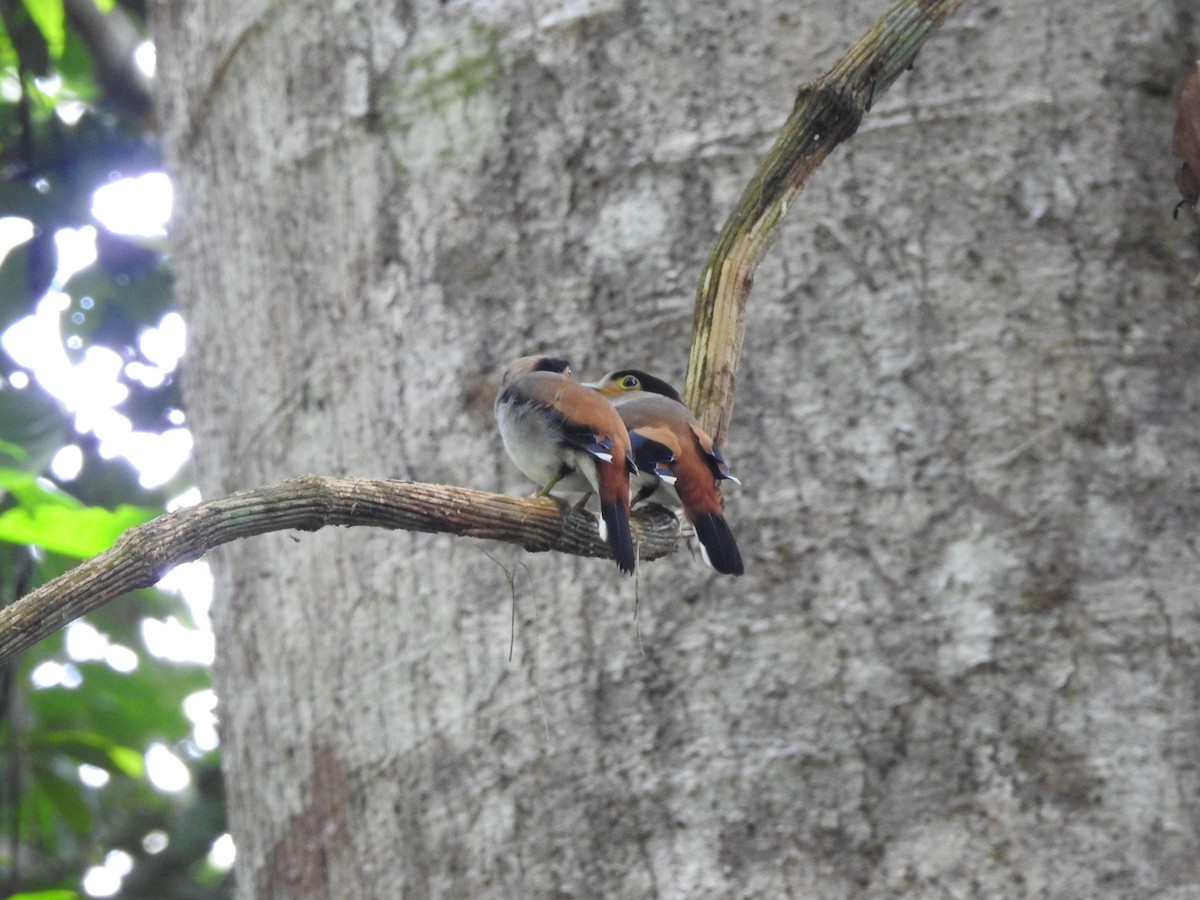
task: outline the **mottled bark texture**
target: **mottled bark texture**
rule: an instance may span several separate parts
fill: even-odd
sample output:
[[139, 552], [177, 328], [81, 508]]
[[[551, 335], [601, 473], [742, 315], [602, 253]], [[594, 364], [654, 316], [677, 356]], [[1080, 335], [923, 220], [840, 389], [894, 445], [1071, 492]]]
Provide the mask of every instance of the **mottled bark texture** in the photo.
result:
[[[946, 25], [799, 197], [756, 278], [726, 453], [746, 486], [726, 492], [748, 575], [716, 578], [686, 553], [645, 566], [635, 584], [610, 563], [449, 537], [359, 530], [264, 536], [217, 550], [217, 684], [242, 897], [1188, 897], [1200, 889], [1200, 546], [1200, 303], [1189, 282], [1198, 265], [1190, 223], [1173, 221], [1172, 94], [1200, 44], [1192, 1], [1104, 0], [1087, 4], [970, 3]], [[490, 401], [503, 364], [521, 353], [553, 349], [586, 375], [636, 365], [682, 382], [696, 284], [714, 235], [796, 98], [886, 7], [880, 2], [266, 2], [157, 0], [161, 114], [179, 192], [174, 263], [192, 337], [186, 385], [202, 483], [208, 497], [306, 472], [386, 476], [528, 492], [495, 438]]]

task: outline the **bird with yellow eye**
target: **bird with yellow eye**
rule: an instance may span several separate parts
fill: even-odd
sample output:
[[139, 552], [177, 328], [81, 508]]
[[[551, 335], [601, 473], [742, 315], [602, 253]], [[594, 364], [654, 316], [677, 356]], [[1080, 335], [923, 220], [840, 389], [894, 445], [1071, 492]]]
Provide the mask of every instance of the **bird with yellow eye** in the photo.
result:
[[725, 519], [719, 481], [730, 480], [738, 483], [714, 443], [669, 383], [639, 369], [623, 369], [606, 374], [599, 382], [584, 385], [604, 395], [613, 404], [628, 431], [638, 473], [630, 479], [634, 504], [649, 500], [673, 507], [680, 506], [697, 535], [705, 561], [720, 574], [743, 575], [744, 565], [734, 537]]

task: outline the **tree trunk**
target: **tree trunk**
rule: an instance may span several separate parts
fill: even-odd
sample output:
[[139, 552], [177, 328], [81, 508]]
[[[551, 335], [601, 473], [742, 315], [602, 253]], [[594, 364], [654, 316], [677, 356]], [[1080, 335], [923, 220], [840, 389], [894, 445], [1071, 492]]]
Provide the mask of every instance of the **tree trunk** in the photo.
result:
[[[725, 491], [748, 574], [721, 578], [684, 552], [623, 579], [613, 564], [430, 535], [338, 531], [262, 537], [217, 550], [217, 680], [232, 830], [242, 897], [1181, 897], [1200, 891], [1200, 633], [1196, 581], [1200, 511], [1200, 306], [1189, 282], [1198, 265], [1192, 224], [1173, 221], [1172, 95], [1200, 44], [1192, 3], [1115, 0], [1078, 4], [967, 4], [802, 193], [756, 281], [726, 456], [745, 485]], [[587, 376], [635, 365], [682, 384], [695, 285], [711, 240], [805, 81], [815, 77], [885, 9], [882, 2], [289, 3], [157, 0], [160, 112], [177, 187], [176, 288], [191, 327], [187, 405], [206, 497], [306, 472], [390, 476], [530, 492], [497, 440], [490, 403], [506, 362], [550, 349]]]

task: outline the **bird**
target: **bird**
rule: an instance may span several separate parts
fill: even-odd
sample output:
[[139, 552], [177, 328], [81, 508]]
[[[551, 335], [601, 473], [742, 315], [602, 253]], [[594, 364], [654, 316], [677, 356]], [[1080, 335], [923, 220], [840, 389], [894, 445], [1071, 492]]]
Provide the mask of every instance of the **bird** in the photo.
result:
[[743, 575], [744, 566], [738, 546], [725, 518], [719, 482], [727, 479], [741, 484], [730, 470], [710, 436], [705, 432], [672, 386], [662, 379], [638, 369], [623, 369], [608, 373], [598, 382], [586, 385], [611, 400], [628, 430], [638, 472], [633, 482], [635, 493], [632, 504], [651, 499], [669, 506], [682, 506], [684, 514], [695, 530], [705, 561], [720, 574]]
[[562, 490], [594, 491], [599, 499], [601, 518], [599, 524], [600, 538], [607, 543], [620, 570], [629, 575], [635, 570], [635, 554], [630, 523], [630, 476], [636, 473], [628, 432], [615, 408], [600, 395], [572, 379], [568, 361], [543, 354], [518, 358], [505, 372], [493, 406], [504, 448], [518, 469], [541, 487], [538, 496], [547, 496], [557, 486]]

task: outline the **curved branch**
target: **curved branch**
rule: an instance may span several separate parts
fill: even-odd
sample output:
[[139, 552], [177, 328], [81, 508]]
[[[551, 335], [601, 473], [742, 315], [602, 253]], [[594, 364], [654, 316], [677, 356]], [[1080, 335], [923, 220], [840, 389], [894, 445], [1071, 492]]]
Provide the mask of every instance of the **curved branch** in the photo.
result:
[[[381, 479], [345, 478], [305, 475], [168, 513], [126, 532], [110, 549], [49, 582], [0, 611], [0, 665], [78, 617], [131, 590], [152, 586], [173, 566], [197, 559], [210, 549], [241, 538], [290, 529], [314, 531], [327, 526], [368, 526], [474, 537], [518, 544], [533, 552], [553, 550], [584, 556], [609, 557], [609, 548], [599, 540], [595, 517], [550, 498], [518, 498], [460, 487]], [[653, 505], [634, 514], [635, 535], [641, 560], [656, 559], [677, 549], [682, 532], [676, 515]]]
[[[316, 530], [329, 525], [360, 525], [462, 535], [516, 543], [531, 551], [553, 550], [606, 558], [609, 549], [599, 541], [593, 517], [547, 498], [521, 499], [458, 487], [386, 480], [306, 475], [170, 513], [127, 532], [110, 550], [85, 562], [0, 611], [0, 664], [83, 614], [128, 591], [153, 585], [172, 566], [198, 558], [209, 549], [239, 538], [286, 529]], [[882, 93], [910, 64], [920, 46], [964, 0], [899, 0], [830, 70], [800, 92], [791, 115], [724, 226], [702, 274], [697, 297], [685, 400], [719, 443], [724, 438], [732, 408], [734, 379], [744, 332], [744, 306], [757, 265], [772, 242], [790, 201], [833, 148], [854, 133], [875, 96]], [[653, 506], [635, 516], [640, 557], [652, 560], [676, 550], [681, 533], [677, 517]]]
[[684, 400], [719, 444], [724, 441], [733, 404], [734, 382], [744, 334], [745, 304], [758, 263], [773, 241], [790, 202], [833, 149], [856, 132], [863, 116], [874, 101], [909, 67], [922, 44], [965, 0], [899, 0], [817, 81], [801, 88], [792, 112], [723, 227], [701, 275], [693, 319], [693, 333]]

